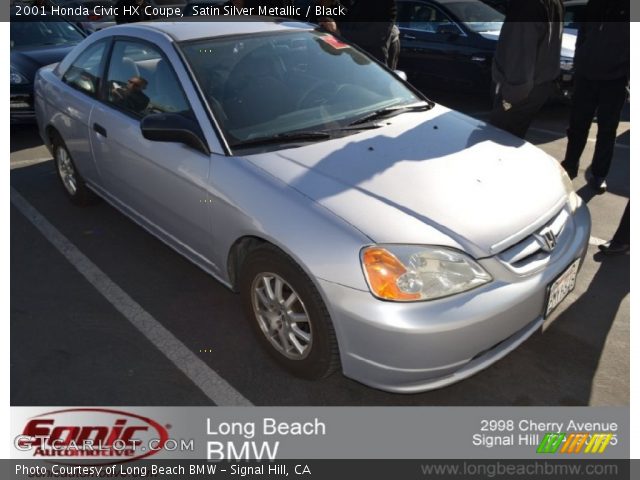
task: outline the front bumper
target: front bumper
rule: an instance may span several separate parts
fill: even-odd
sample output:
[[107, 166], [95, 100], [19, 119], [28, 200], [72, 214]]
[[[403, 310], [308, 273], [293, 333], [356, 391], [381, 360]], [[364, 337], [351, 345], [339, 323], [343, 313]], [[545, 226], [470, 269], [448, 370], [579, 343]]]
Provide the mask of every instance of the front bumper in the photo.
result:
[[[415, 393], [443, 387], [469, 377], [502, 358], [522, 343], [542, 326], [548, 287], [576, 258], [583, 258], [586, 252], [591, 227], [590, 216], [586, 206], [582, 206], [573, 217], [572, 235], [554, 260], [544, 269], [525, 277], [494, 275], [495, 280], [486, 286], [458, 295], [430, 302], [398, 303], [377, 300], [369, 293], [322, 280], [320, 285], [329, 307], [339, 342], [343, 372], [347, 376], [372, 387], [396, 393]], [[494, 257], [482, 263], [499, 262]]]

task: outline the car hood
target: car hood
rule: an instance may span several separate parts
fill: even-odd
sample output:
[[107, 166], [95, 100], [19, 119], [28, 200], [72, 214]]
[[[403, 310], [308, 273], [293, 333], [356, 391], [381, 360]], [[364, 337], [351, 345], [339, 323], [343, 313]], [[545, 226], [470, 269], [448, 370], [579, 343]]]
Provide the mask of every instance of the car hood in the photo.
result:
[[30, 49], [16, 49], [11, 51], [10, 60], [11, 64], [21, 72], [29, 81], [33, 81], [36, 72], [40, 67], [61, 61], [76, 45], [66, 45], [64, 46], [42, 47]]
[[248, 160], [338, 215], [377, 243], [439, 244], [462, 248], [477, 257], [489, 256], [526, 235], [557, 211], [567, 199], [557, 162], [536, 147], [491, 126], [439, 105], [427, 112], [404, 114], [387, 121], [385, 127], [302, 147], [248, 156]]

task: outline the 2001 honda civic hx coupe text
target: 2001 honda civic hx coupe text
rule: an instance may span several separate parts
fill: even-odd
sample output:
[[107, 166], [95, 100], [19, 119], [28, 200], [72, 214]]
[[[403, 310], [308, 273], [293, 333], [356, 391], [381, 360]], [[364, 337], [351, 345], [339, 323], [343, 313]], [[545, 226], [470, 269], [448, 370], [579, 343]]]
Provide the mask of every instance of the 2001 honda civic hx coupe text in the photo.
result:
[[573, 288], [590, 233], [590, 215], [557, 162], [533, 146], [492, 127], [429, 101], [397, 75], [337, 38], [301, 23], [245, 21], [210, 24], [198, 22], [150, 23], [117, 26], [92, 34], [57, 65], [40, 69], [36, 82], [36, 108], [41, 136], [53, 152], [57, 172], [67, 195], [76, 204], [90, 203], [96, 193], [237, 293], [259, 339], [281, 365], [303, 378], [321, 378], [340, 368], [347, 376], [374, 387], [395, 392], [417, 392], [444, 386], [476, 373], [510, 352], [534, 332]]

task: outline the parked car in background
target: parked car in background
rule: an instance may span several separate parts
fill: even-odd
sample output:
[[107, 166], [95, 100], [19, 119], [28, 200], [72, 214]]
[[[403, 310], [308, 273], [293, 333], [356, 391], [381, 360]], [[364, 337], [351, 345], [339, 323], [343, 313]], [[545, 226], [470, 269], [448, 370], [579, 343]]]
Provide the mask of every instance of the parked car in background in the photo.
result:
[[[557, 161], [534, 146], [489, 125], [433, 103], [379, 63], [339, 39], [303, 23], [255, 21], [236, 22], [156, 22], [117, 26], [92, 34], [57, 66], [40, 69], [36, 82], [36, 106], [40, 135], [52, 152], [62, 189], [73, 203], [86, 204], [100, 196], [237, 293], [258, 340], [280, 365], [298, 376], [315, 379], [341, 369], [347, 376], [379, 389], [409, 393], [442, 387], [477, 373], [510, 352], [540, 328], [546, 318], [572, 290], [590, 237], [590, 215]], [[200, 336], [216, 335], [213, 316], [211, 329]]]
[[10, 32], [10, 123], [33, 122], [35, 118], [33, 99], [33, 83], [36, 72], [40, 67], [58, 62], [76, 45], [82, 41], [86, 36], [84, 32], [72, 23], [63, 21], [58, 22], [42, 21], [28, 22], [18, 21], [11, 16]]
[[[504, 19], [504, 14], [479, 0], [398, 0], [398, 23], [401, 33], [401, 49], [399, 69], [405, 71], [411, 80], [442, 88], [484, 92], [490, 93], [492, 60]], [[573, 81], [573, 63], [576, 35], [569, 32], [563, 35], [561, 59], [561, 74], [556, 83], [556, 98], [570, 98]]]

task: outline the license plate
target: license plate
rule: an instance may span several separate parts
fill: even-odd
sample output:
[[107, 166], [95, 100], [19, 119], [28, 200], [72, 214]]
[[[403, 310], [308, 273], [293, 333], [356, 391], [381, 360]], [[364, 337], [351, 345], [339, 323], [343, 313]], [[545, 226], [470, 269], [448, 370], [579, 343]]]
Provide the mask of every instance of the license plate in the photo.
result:
[[545, 318], [549, 316], [555, 309], [568, 295], [575, 287], [577, 275], [580, 263], [579, 259], [571, 264], [548, 288], [547, 306], [546, 307]]

